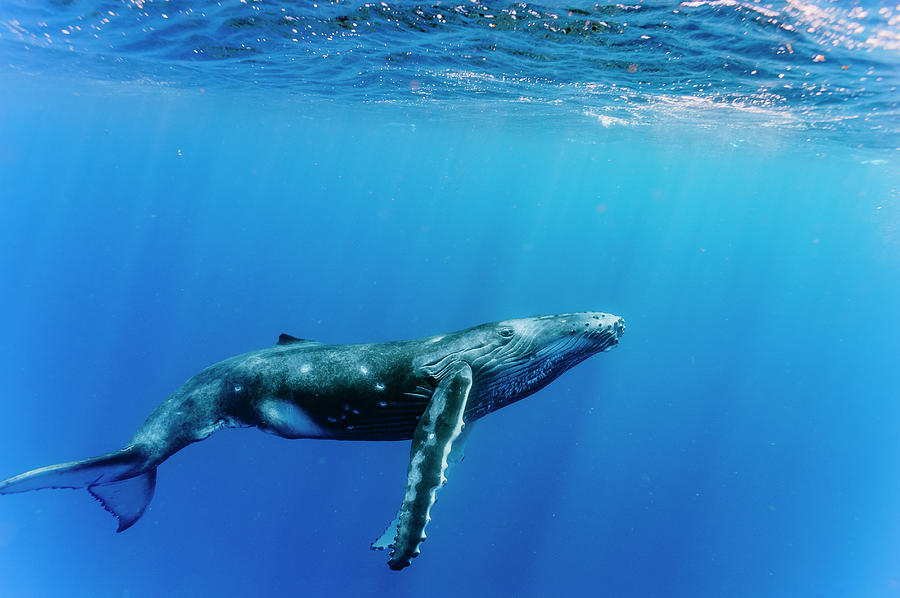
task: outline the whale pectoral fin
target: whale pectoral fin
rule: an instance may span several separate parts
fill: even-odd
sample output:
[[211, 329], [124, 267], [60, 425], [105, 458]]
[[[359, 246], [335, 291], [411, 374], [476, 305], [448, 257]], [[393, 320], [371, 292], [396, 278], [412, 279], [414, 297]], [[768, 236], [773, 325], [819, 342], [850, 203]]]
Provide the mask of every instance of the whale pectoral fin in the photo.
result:
[[156, 468], [138, 476], [119, 481], [106, 484], [88, 486], [88, 492], [100, 502], [105, 509], [117, 518], [119, 524], [116, 532], [122, 532], [131, 527], [142, 516], [153, 497], [156, 481]]
[[436, 492], [446, 481], [445, 473], [448, 467], [451, 454], [465, 427], [463, 418], [472, 384], [472, 369], [466, 362], [454, 365], [437, 386], [416, 428], [412, 441], [405, 496], [396, 521], [396, 533], [391, 543], [386, 540], [395, 526], [390, 526], [385, 534], [374, 544], [373, 548], [393, 547], [388, 564], [392, 570], [404, 569], [420, 551], [420, 545], [426, 538], [424, 530], [430, 518], [430, 510], [436, 499]]
[[[464, 459], [464, 449], [468, 438], [474, 426], [474, 422], [465, 424], [462, 431], [453, 443], [450, 453], [447, 459], [448, 463], [448, 471]], [[372, 550], [385, 550], [389, 548], [393, 548], [395, 539], [398, 533], [398, 529], [400, 522], [400, 511], [398, 513], [383, 534], [370, 545]]]

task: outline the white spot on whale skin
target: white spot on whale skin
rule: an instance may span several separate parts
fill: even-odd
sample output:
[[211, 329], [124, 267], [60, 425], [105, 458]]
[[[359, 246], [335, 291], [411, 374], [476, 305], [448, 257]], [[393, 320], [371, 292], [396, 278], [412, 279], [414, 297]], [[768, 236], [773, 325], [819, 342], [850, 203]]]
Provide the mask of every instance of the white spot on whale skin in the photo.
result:
[[243, 390], [243, 386], [239, 384], [235, 384], [233, 388], [234, 388], [234, 392], [240, 392]]
[[380, 392], [385, 390], [385, 384], [384, 384], [380, 382], [375, 384], [375, 390]]
[[389, 404], [385, 401], [379, 401], [378, 404], [379, 407], [387, 407], [388, 405]]
[[368, 369], [364, 366], [360, 366], [360, 372], [365, 375], [368, 374]]
[[303, 364], [300, 369], [300, 372], [303, 373], [307, 373], [309, 372], [311, 368], [309, 364]]

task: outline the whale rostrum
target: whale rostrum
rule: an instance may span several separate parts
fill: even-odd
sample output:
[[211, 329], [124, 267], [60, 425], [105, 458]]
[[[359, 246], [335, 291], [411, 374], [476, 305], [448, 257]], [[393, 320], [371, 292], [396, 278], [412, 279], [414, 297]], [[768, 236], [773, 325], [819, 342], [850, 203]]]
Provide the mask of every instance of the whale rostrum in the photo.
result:
[[84, 488], [118, 519], [118, 532], [126, 530], [141, 518], [154, 494], [158, 466], [179, 450], [225, 427], [254, 427], [285, 438], [317, 438], [343, 440], [412, 440], [405, 492], [397, 517], [371, 548], [390, 549], [389, 566], [396, 571], [408, 566], [419, 553], [438, 489], [445, 483], [448, 466], [460, 458], [465, 440], [475, 420], [535, 392], [584, 359], [616, 346], [625, 329], [623, 318], [597, 311], [506, 320], [442, 335], [408, 341], [343, 345], [326, 344], [282, 334], [274, 346], [229, 358], [199, 372], [154, 410], [124, 449], [95, 457], [39, 468], [0, 482], [0, 495], [46, 488]]

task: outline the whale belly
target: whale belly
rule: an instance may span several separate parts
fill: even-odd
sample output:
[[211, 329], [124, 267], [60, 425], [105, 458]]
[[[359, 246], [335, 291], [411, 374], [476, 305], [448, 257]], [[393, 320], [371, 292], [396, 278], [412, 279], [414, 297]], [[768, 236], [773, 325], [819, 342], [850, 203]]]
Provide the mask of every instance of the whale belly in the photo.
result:
[[258, 409], [258, 421], [257, 425], [261, 430], [287, 438], [327, 438], [332, 436], [316, 422], [304, 409], [289, 401], [274, 399], [269, 399], [262, 402]]

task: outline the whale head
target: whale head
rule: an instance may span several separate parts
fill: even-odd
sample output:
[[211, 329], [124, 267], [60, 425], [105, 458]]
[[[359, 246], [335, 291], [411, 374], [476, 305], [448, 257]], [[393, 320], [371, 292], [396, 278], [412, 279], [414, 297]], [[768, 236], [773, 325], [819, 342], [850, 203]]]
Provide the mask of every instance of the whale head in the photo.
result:
[[592, 355], [614, 348], [625, 331], [624, 318], [601, 312], [583, 312], [550, 316], [542, 316], [501, 321], [480, 327], [490, 340], [490, 350], [471, 361], [480, 395], [489, 399], [486, 411], [492, 411], [512, 402], [522, 399], [542, 388], [564, 372]]

